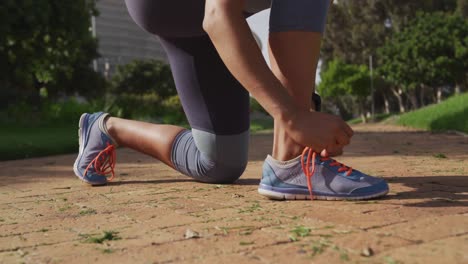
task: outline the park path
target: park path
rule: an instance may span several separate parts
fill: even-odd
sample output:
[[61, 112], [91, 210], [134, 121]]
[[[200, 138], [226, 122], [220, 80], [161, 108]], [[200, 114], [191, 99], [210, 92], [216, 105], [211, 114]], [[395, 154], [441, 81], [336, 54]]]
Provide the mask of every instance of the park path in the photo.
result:
[[337, 201], [269, 201], [256, 193], [262, 162], [270, 148], [272, 135], [267, 133], [252, 136], [249, 166], [241, 179], [235, 185], [212, 185], [197, 183], [140, 154], [124, 149], [118, 151], [117, 179], [113, 183], [103, 187], [89, 187], [75, 178], [71, 169], [75, 154], [14, 161], [0, 162], [0, 263], [332, 263], [468, 263], [468, 137], [452, 134], [436, 134], [388, 125], [361, 125], [354, 127], [356, 134], [341, 161], [365, 172], [383, 177], [389, 182], [391, 190], [386, 198], [373, 201], [353, 202]]

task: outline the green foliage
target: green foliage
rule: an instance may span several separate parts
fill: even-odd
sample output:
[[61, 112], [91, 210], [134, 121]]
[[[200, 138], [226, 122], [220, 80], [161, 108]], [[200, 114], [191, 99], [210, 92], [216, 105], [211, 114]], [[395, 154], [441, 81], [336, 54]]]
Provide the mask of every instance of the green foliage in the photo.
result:
[[250, 132], [254, 133], [259, 131], [266, 130], [272, 130], [274, 127], [274, 122], [273, 118], [269, 117], [265, 117], [251, 118], [250, 125]]
[[157, 94], [151, 93], [145, 94], [121, 94], [115, 97], [115, 111], [117, 112], [119, 117], [127, 118], [136, 119], [143, 116], [157, 116], [160, 111], [160, 107], [161, 99]]
[[[419, 108], [418, 97], [426, 97], [420, 101], [426, 103], [434, 98], [427, 93], [419, 92], [422, 83], [426, 87], [437, 87], [440, 83], [452, 85], [456, 81], [458, 89], [463, 90], [466, 83], [466, 73], [467, 65], [460, 62], [467, 62], [466, 55], [466, 20], [467, 0], [416, 0], [412, 1], [398, 0], [365, 0], [361, 1], [335, 0], [330, 10], [321, 53], [323, 65], [322, 69], [326, 69], [331, 61], [338, 59], [346, 63], [359, 65], [368, 63], [369, 56], [373, 54], [374, 62], [374, 68], [380, 68], [384, 64], [379, 74], [385, 75], [385, 79], [377, 78], [378, 82], [374, 82], [377, 101], [381, 98], [392, 104], [398, 102], [400, 111], [405, 111], [407, 102], [411, 102], [415, 108]], [[435, 30], [423, 30], [423, 20], [417, 26], [414, 19], [418, 13], [424, 13], [428, 16], [425, 24], [427, 29], [431, 25]], [[344, 108], [356, 108], [358, 102], [354, 102], [349, 106], [343, 107], [344, 102], [334, 102], [342, 114], [350, 110]], [[448, 59], [441, 56], [435, 57], [440, 51], [446, 52]], [[411, 28], [416, 34], [406, 33]], [[395, 96], [396, 101], [388, 100], [391, 96]], [[382, 46], [393, 46], [387, 47], [383, 53]], [[441, 51], [450, 46], [451, 50]], [[445, 20], [438, 17], [445, 16]], [[452, 33], [446, 35], [447, 30]], [[453, 61], [454, 56], [458, 62]], [[466, 18], [462, 22], [461, 17]], [[434, 13], [435, 19], [431, 17]]]
[[78, 147], [77, 134], [77, 127], [78, 121], [82, 113], [87, 112], [95, 112], [106, 108], [102, 101], [93, 101], [89, 103], [80, 103], [75, 99], [72, 98], [62, 102], [45, 102], [39, 110], [34, 110], [32, 106], [24, 102], [11, 106], [5, 111], [0, 112], [0, 160], [4, 160], [35, 157], [76, 152]]
[[43, 105], [42, 110], [42, 120], [49, 122], [62, 123], [73, 123], [77, 124], [79, 119], [82, 114], [86, 112], [90, 113], [99, 111], [103, 109], [103, 102], [99, 101], [93, 101], [89, 103], [81, 103], [72, 98], [67, 101], [55, 103], [47, 103]]
[[178, 95], [174, 95], [170, 97], [169, 97], [162, 102], [163, 110], [162, 109], [163, 117], [163, 123], [172, 124], [176, 124], [184, 126], [188, 126], [188, 122], [185, 115], [180, 99]]
[[336, 97], [345, 94], [349, 94], [360, 98], [367, 97], [370, 92], [370, 75], [367, 66], [363, 65], [359, 65], [347, 64], [337, 59], [329, 62], [327, 69], [321, 72], [321, 82], [317, 88], [321, 96], [325, 98]]
[[410, 91], [415, 89], [422, 84], [438, 86], [446, 84], [453, 84], [457, 80], [463, 79], [466, 71], [468, 58], [468, 21], [456, 15], [449, 15], [440, 13], [419, 13], [409, 26], [389, 39], [383, 47], [379, 49], [379, 54], [380, 62], [379, 71], [387, 81], [402, 88], [406, 91]]
[[89, 209], [82, 210], [78, 213], [83, 216], [86, 215], [93, 215], [97, 213], [95, 209], [93, 209], [89, 208]]
[[366, 65], [358, 65], [348, 64], [336, 59], [329, 62], [328, 67], [321, 72], [321, 81], [317, 89], [319, 93], [324, 99], [331, 98], [337, 100], [341, 97], [348, 95], [352, 96], [359, 106], [359, 111], [365, 122], [365, 103], [367, 98], [370, 94], [370, 74]]
[[120, 240], [122, 238], [117, 234], [120, 232], [114, 231], [104, 231], [102, 235], [98, 236], [88, 236], [85, 242], [89, 243], [93, 243], [102, 244], [103, 242], [110, 241]]
[[45, 101], [42, 105], [40, 109], [34, 110], [30, 104], [23, 102], [13, 105], [4, 111], [0, 111], [0, 124], [5, 125], [27, 126], [32, 125], [41, 125], [39, 126], [54, 124], [67, 124], [72, 123], [76, 125], [82, 113], [87, 112], [96, 112], [105, 109], [105, 105], [103, 101], [96, 100], [91, 102], [79, 102], [74, 97], [67, 100], [56, 102]]
[[467, 17], [468, 19], [468, 0], [458, 0], [457, 3], [457, 11], [459, 15], [466, 19]]
[[468, 93], [464, 93], [464, 94], [452, 97], [439, 104], [433, 105], [402, 115], [397, 123], [407, 126], [436, 131], [453, 130], [461, 131], [467, 133], [468, 133]]
[[186, 123], [185, 116], [179, 99], [177, 95], [171, 71], [169, 65], [161, 61], [151, 60], [137, 60], [128, 64], [120, 66], [111, 81], [112, 85], [111, 90], [115, 98], [114, 103], [115, 111], [119, 116], [127, 118], [141, 119], [161, 121], [167, 123]]
[[67, 124], [46, 124], [30, 126], [8, 125], [2, 124], [0, 131], [0, 160], [7, 160], [28, 158], [76, 152], [78, 148], [77, 133], [77, 123], [69, 123]]
[[400, 31], [411, 24], [411, 19], [415, 17], [416, 13], [420, 11], [428, 12], [441, 11], [452, 13], [456, 8], [456, 0], [414, 0], [410, 1], [402, 0], [364, 0], [360, 1], [340, 0], [336, 0], [330, 9], [322, 51], [322, 59], [324, 59], [326, 64], [334, 58], [340, 59], [348, 63], [357, 64], [362, 64], [367, 63], [369, 55], [375, 54], [377, 49], [382, 46], [386, 39], [396, 32]]
[[162, 99], [165, 99], [176, 94], [175, 84], [174, 83], [169, 65], [161, 61], [153, 60], [137, 60], [125, 65], [119, 66], [115, 74], [112, 79], [112, 91], [118, 94], [135, 94], [139, 95], [148, 94], [154, 94]]
[[302, 226], [296, 226], [295, 228], [290, 231], [292, 236], [297, 238], [298, 237], [304, 237], [309, 236], [311, 232], [311, 228], [306, 227]]
[[9, 104], [28, 98], [32, 99], [37, 104], [40, 88], [47, 87], [49, 95], [56, 95], [75, 79], [77, 72], [88, 67], [93, 58], [97, 57], [96, 48], [97, 44], [90, 31], [90, 15], [96, 12], [93, 0], [66, 1], [52, 0], [39, 0], [35, 1], [29, 0], [2, 0], [0, 7], [0, 102], [3, 107]]

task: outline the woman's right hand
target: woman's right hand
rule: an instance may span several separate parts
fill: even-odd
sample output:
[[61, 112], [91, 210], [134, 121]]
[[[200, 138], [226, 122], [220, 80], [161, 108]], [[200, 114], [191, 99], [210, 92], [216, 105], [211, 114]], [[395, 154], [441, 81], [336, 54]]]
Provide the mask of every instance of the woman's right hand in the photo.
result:
[[287, 119], [283, 121], [289, 135], [298, 143], [304, 146], [310, 147], [315, 151], [322, 154], [322, 156], [336, 156], [342, 154], [343, 148], [344, 146], [349, 144], [350, 140], [354, 133], [347, 123], [337, 116], [325, 113], [300, 110], [293, 114]]

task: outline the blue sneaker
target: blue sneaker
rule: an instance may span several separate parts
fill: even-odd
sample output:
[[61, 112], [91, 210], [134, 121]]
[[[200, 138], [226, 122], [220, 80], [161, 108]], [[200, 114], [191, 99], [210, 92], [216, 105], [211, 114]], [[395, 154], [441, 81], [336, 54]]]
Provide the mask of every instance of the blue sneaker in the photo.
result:
[[296, 158], [290, 161], [283, 162], [275, 160], [269, 155], [264, 162], [262, 179], [258, 189], [259, 193], [271, 199], [282, 200], [304, 200], [308, 199], [327, 200], [362, 200], [375, 198], [383, 196], [387, 194], [389, 190], [387, 183], [383, 179], [372, 177], [344, 165], [330, 158], [324, 158], [307, 147], [302, 156]]
[[[83, 181], [93, 186], [104, 185], [114, 178], [114, 169], [116, 156], [115, 151], [116, 144], [107, 131], [107, 129], [104, 124], [105, 119], [110, 115], [106, 113], [98, 112], [99, 113], [90, 114], [86, 113], [81, 116], [79, 123], [79, 153], [74, 165], [74, 171], [77, 177]], [[113, 174], [109, 179], [107, 176], [108, 174]]]

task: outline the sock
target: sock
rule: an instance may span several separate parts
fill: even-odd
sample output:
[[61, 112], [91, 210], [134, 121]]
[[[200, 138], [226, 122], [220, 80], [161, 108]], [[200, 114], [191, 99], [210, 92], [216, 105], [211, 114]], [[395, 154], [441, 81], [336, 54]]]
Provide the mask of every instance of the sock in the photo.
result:
[[299, 163], [301, 159], [301, 155], [300, 155], [297, 157], [290, 160], [284, 161], [280, 161], [275, 159], [270, 155], [268, 155], [266, 159], [267, 162], [271, 165], [273, 165], [278, 168], [285, 168], [283, 169], [289, 168], [295, 166]]
[[114, 147], [117, 147], [118, 145], [111, 135], [110, 134], [108, 130], [106, 125], [106, 121], [111, 117], [108, 113], [106, 113], [102, 115], [97, 122], [98, 122], [99, 128], [102, 132], [106, 134], [111, 140], [112, 141], [112, 145], [114, 145]]

